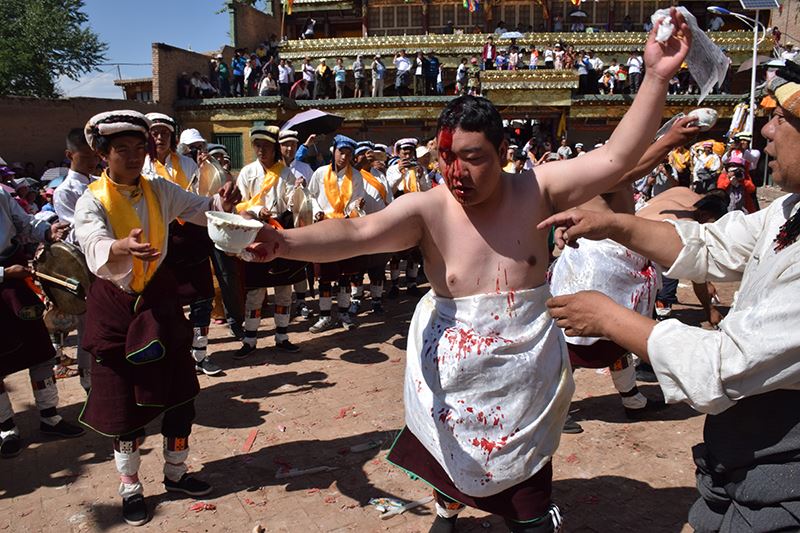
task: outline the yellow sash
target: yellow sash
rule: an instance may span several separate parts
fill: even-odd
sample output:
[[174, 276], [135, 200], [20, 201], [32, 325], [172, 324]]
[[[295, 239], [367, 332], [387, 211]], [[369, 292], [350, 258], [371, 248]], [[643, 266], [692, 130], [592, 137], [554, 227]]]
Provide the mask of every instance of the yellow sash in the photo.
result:
[[261, 204], [264, 198], [269, 192], [276, 185], [285, 166], [283, 161], [279, 160], [268, 169], [264, 169], [265, 175], [261, 190], [249, 200], [240, 202], [236, 207], [237, 212], [248, 210], [257, 205]]
[[[142, 223], [134, 208], [133, 203], [118, 190], [119, 185], [112, 181], [105, 170], [100, 178], [89, 185], [89, 189], [105, 209], [116, 239], [122, 239], [127, 238], [131, 231], [138, 228], [142, 228]], [[155, 248], [162, 248], [166, 238], [165, 224], [161, 213], [159, 200], [146, 177], [139, 176], [139, 186], [143, 194], [148, 216], [149, 230], [145, 239]], [[133, 291], [141, 293], [156, 271], [156, 265], [133, 257], [133, 276], [130, 286]]]
[[409, 168], [406, 172], [404, 187], [404, 192], [419, 192], [418, 186], [417, 175], [415, 168]]
[[332, 213], [326, 214], [326, 218], [345, 218], [346, 215], [345, 210], [351, 198], [353, 186], [352, 181], [352, 167], [348, 164], [340, 189], [336, 172], [333, 171], [333, 163], [328, 168], [324, 180], [324, 187], [326, 196], [333, 209]]
[[384, 203], [387, 203], [387, 193], [386, 189], [379, 179], [366, 170], [360, 170], [361, 174], [364, 180], [368, 182], [371, 186], [377, 190], [382, 199]]
[[154, 159], [154, 166], [158, 175], [169, 181], [174, 183], [186, 191], [189, 186], [189, 181], [182, 168], [179, 156], [172, 151], [170, 155], [171, 160], [172, 174], [158, 159]]

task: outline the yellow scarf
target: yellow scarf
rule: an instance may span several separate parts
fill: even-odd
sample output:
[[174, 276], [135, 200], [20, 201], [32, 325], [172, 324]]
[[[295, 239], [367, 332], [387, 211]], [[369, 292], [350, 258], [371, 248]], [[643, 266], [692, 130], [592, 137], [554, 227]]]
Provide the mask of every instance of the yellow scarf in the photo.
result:
[[262, 203], [263, 199], [269, 192], [276, 185], [285, 166], [283, 161], [279, 160], [268, 169], [264, 169], [265, 175], [261, 190], [249, 200], [240, 202], [236, 207], [237, 212], [248, 210], [253, 207]]
[[379, 179], [366, 170], [360, 170], [361, 174], [364, 180], [369, 183], [372, 187], [376, 189], [381, 197], [384, 203], [387, 203], [387, 193], [386, 189]]
[[416, 169], [412, 168], [408, 168], [406, 172], [404, 187], [404, 192], [419, 192]]
[[338, 180], [337, 173], [333, 171], [333, 163], [328, 168], [324, 180], [324, 187], [327, 199], [333, 209], [332, 213], [326, 214], [326, 218], [345, 218], [346, 215], [345, 210], [351, 198], [353, 186], [352, 181], [352, 167], [348, 165], [340, 188], [338, 184]]
[[179, 157], [176, 153], [172, 152], [170, 154], [172, 171], [171, 173], [156, 157], [154, 160], [155, 169], [158, 175], [182, 188], [182, 189], [187, 190], [189, 186], [189, 181], [182, 168]]
[[[119, 188], [124, 187], [112, 181], [105, 170], [100, 178], [89, 185], [89, 189], [105, 209], [116, 239], [126, 239], [133, 229], [142, 228], [142, 223], [131, 201], [120, 192]], [[145, 240], [155, 248], [163, 247], [166, 237], [165, 225], [161, 212], [159, 200], [146, 177], [139, 176], [139, 186], [144, 197], [148, 216], [149, 230]], [[130, 286], [133, 291], [141, 293], [156, 271], [156, 265], [133, 257], [133, 276]]]

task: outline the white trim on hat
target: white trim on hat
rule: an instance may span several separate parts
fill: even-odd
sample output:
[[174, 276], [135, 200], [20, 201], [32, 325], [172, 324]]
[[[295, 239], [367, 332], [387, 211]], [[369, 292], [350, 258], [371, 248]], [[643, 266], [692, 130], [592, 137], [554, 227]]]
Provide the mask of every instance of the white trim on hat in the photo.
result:
[[204, 139], [198, 130], [194, 128], [190, 128], [183, 131], [180, 136], [179, 144], [183, 144], [187, 146], [198, 142], [207, 143], [206, 139]]
[[156, 112], [152, 112], [145, 115], [147, 119], [151, 121], [151, 128], [154, 126], [159, 125], [167, 127], [171, 132], [175, 132], [176, 123], [173, 118], [165, 114]]
[[90, 118], [84, 128], [84, 135], [89, 146], [93, 149], [96, 147], [96, 141], [98, 136], [105, 136], [128, 132], [139, 132], [147, 136], [151, 124], [150, 120], [143, 114], [137, 111], [131, 110], [115, 110], [97, 114]]

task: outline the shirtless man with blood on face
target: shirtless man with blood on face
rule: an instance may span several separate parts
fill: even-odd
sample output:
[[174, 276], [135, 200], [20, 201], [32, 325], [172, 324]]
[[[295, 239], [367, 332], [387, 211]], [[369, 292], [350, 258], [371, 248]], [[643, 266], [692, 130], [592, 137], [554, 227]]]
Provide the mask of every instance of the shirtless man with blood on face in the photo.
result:
[[651, 33], [644, 52], [648, 73], [632, 106], [606, 145], [580, 158], [551, 163], [532, 172], [508, 175], [500, 169], [506, 149], [501, 116], [488, 100], [464, 95], [450, 102], [440, 116], [437, 131], [440, 164], [447, 186], [416, 194], [403, 195], [381, 211], [364, 217], [326, 221], [306, 227], [282, 231], [264, 227], [247, 254], [265, 262], [280, 257], [319, 262], [337, 261], [356, 255], [394, 252], [420, 246], [432, 290], [417, 304], [408, 337], [405, 395], [406, 424], [387, 459], [435, 486], [437, 517], [431, 532], [454, 532], [457, 513], [467, 505], [502, 516], [513, 532], [551, 532], [560, 529], [560, 510], [551, 502], [552, 455], [556, 451], [574, 387], [565, 341], [544, 308], [550, 292], [545, 280], [548, 263], [547, 231], [536, 231], [536, 225], [549, 215], [581, 204], [614, 186], [623, 174], [637, 163], [654, 136], [663, 109], [668, 83], [688, 52], [691, 36], [683, 18], [673, 10], [676, 31], [663, 45]]

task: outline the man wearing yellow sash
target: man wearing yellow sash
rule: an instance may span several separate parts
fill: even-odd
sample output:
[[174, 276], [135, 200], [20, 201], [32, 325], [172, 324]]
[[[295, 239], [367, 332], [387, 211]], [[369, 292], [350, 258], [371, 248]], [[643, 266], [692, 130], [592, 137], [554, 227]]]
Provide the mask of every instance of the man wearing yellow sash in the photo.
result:
[[[374, 159], [374, 144], [370, 141], [362, 141], [357, 143], [354, 166], [360, 171], [364, 182], [365, 197], [364, 211], [368, 214], [376, 213], [386, 207], [393, 199], [393, 193], [384, 174], [372, 166]], [[369, 275], [370, 285], [370, 294], [372, 302], [372, 313], [383, 313], [382, 299], [386, 265], [390, 256], [386, 254], [377, 254], [365, 257], [364, 269], [355, 276], [351, 286], [351, 303], [349, 311], [351, 315], [357, 314], [363, 295], [363, 278], [364, 270]]]
[[[427, 172], [419, 163], [416, 154], [418, 143], [417, 139], [410, 138], [399, 139], [395, 144], [396, 151], [398, 158], [395, 163], [388, 168], [386, 175], [388, 181], [392, 189], [398, 197], [406, 193], [415, 192], [423, 192], [431, 189], [432, 185]], [[388, 298], [393, 299], [399, 297], [400, 261], [406, 259], [406, 289], [408, 294], [415, 296], [419, 294], [417, 286], [417, 278], [421, 261], [419, 252], [416, 248], [393, 255], [390, 261], [390, 276], [392, 284], [387, 294]]]
[[[296, 180], [301, 180], [306, 184], [309, 182], [313, 174], [313, 170], [311, 166], [297, 157], [300, 141], [298, 132], [293, 130], [286, 129], [280, 131], [279, 138], [280, 149], [284, 164], [290, 169]], [[312, 313], [306, 302], [306, 298], [309, 287], [309, 279], [312, 284], [314, 280], [313, 271], [309, 265], [307, 272], [307, 276], [294, 284], [293, 289], [295, 297], [297, 315], [306, 319], [310, 317]], [[313, 135], [309, 138], [311, 139], [304, 141], [310, 145], [309, 140], [313, 140]]]
[[[290, 168], [285, 165], [278, 147], [279, 128], [275, 126], [254, 126], [250, 132], [250, 138], [257, 160], [242, 168], [236, 182], [243, 200], [236, 209], [244, 216], [271, 222], [282, 227], [291, 227], [292, 218], [288, 205], [296, 180]], [[268, 287], [274, 287], [275, 299], [275, 344], [278, 349], [289, 352], [298, 352], [299, 348], [289, 341], [288, 334], [293, 283], [305, 278], [305, 263], [279, 261], [268, 264], [244, 263], [244, 276], [246, 289], [243, 345], [233, 357], [241, 360], [256, 350], [257, 334], [261, 319], [261, 311]]]
[[[209, 358], [207, 353], [208, 337], [213, 301], [213, 281], [209, 258], [213, 250], [213, 246], [204, 227], [178, 220], [171, 223], [169, 230], [171, 253], [165, 262], [175, 271], [182, 303], [190, 305], [189, 319], [193, 327], [192, 355], [196, 362], [196, 371], [209, 375], [217, 375], [223, 370]], [[145, 116], [151, 121], [149, 136], [152, 140], [142, 173], [149, 178], [160, 177], [194, 193], [198, 192], [198, 165], [192, 158], [176, 153], [176, 123], [170, 116], [160, 113], [150, 113]]]
[[[359, 171], [352, 166], [353, 155], [357, 143], [352, 139], [343, 135], [336, 135], [333, 142], [333, 159], [330, 165], [322, 166], [315, 171], [307, 187], [314, 208], [315, 220], [332, 219], [357, 218], [363, 213], [362, 209], [365, 203], [364, 181]], [[350, 330], [356, 325], [349, 311], [350, 303], [350, 294], [349, 290], [351, 276], [359, 272], [362, 264], [352, 259], [331, 263], [318, 264], [320, 319], [308, 330], [313, 333], [318, 333], [335, 327], [336, 323], [331, 316], [332, 302], [332, 282], [338, 281], [338, 293], [337, 297], [338, 317], [345, 329]]]
[[139, 446], [145, 434], [144, 427], [163, 413], [161, 431], [164, 437], [164, 483], [166, 490], [199, 496], [209, 493], [211, 486], [187, 474], [188, 440], [195, 414], [194, 399], [199, 390], [191, 348], [192, 328], [182, 312], [174, 271], [161, 265], [168, 254], [169, 224], [177, 218], [199, 225], [206, 224], [205, 212], [213, 209], [230, 211], [239, 196], [229, 183], [212, 199], [193, 194], [160, 177], [146, 178], [141, 173], [145, 160], [150, 121], [137, 111], [119, 110], [99, 114], [91, 118], [84, 129], [87, 142], [109, 166], [106, 172], [88, 188], [76, 204], [75, 231], [90, 270], [97, 276], [88, 291], [86, 322], [83, 345], [92, 355], [92, 386], [81, 416], [81, 422], [103, 435], [113, 437], [115, 462], [121, 478], [119, 492], [123, 499], [123, 519], [131, 525], [145, 524], [149, 518], [138, 473], [140, 462]]

